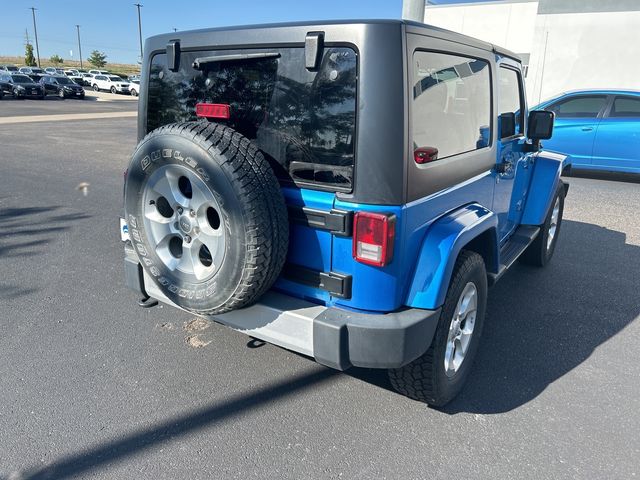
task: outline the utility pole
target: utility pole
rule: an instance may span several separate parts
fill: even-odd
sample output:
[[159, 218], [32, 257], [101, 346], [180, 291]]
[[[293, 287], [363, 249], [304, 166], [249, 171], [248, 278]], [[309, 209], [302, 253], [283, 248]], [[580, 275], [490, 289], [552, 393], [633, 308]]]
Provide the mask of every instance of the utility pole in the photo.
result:
[[34, 27], [34, 31], [36, 47], [37, 59], [38, 66], [40, 69], [40, 62], [39, 51], [38, 40], [36, 24], [35, 11], [36, 9], [33, 7], [29, 7], [32, 11], [33, 21]]
[[426, 0], [403, 0], [402, 14], [402, 18], [405, 20], [418, 21], [416, 22], [424, 23], [425, 19], [425, 6]]
[[80, 60], [80, 68], [83, 69], [83, 64], [81, 47], [80, 36], [80, 25], [76, 24], [77, 32], [78, 43]]
[[140, 8], [144, 5], [137, 3], [133, 5], [137, 7], [138, 16], [139, 32], [140, 52], [140, 60], [142, 63], [143, 55], [143, 45], [142, 41], [141, 24], [141, 19]]
[[174, 32], [177, 32], [177, 28], [173, 27], [175, 28], [173, 28]]

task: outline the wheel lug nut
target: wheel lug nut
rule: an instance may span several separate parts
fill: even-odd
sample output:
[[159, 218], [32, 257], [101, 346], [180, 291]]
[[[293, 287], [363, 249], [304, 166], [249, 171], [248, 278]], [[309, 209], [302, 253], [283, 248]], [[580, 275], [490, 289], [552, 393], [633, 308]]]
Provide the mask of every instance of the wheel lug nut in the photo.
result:
[[174, 223], [174, 228], [177, 229], [179, 229], [179, 223], [177, 222]]
[[183, 211], [182, 207], [178, 206], [177, 208], [177, 212], [180, 214], [184, 213], [183, 212]]
[[187, 234], [184, 238], [184, 240], [186, 243], [190, 243], [191, 241], [191, 237], [188, 235]]
[[194, 210], [190, 210], [189, 214], [190, 214], [191, 217], [195, 217], [196, 214]]

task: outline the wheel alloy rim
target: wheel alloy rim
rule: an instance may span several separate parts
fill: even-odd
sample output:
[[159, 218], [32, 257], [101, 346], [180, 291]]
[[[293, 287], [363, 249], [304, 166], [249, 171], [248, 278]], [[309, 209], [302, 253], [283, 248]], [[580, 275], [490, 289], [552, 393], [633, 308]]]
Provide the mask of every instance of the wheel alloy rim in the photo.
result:
[[457, 373], [461, 366], [468, 351], [473, 333], [477, 314], [478, 292], [474, 283], [469, 282], [463, 290], [458, 300], [449, 329], [444, 358], [444, 364], [445, 372], [448, 377], [452, 377]]
[[174, 274], [187, 281], [196, 282], [204, 281], [214, 275], [222, 263], [226, 248], [226, 238], [220, 207], [212, 191], [203, 180], [190, 170], [181, 166], [170, 165], [161, 167], [152, 174], [145, 187], [143, 196], [144, 222], [149, 242], [164, 265]]
[[556, 234], [558, 223], [560, 207], [559, 197], [557, 197], [552, 212], [547, 238], [547, 246], [546, 244], [547, 252], [551, 247]]

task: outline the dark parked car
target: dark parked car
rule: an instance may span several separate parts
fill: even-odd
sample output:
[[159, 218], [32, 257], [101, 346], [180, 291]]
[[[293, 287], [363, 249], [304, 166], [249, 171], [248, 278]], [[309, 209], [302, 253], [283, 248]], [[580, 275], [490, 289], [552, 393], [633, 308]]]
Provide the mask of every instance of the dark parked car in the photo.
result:
[[0, 65], [0, 72], [7, 72], [11, 73], [12, 72], [18, 72], [18, 67], [17, 67], [14, 65]]
[[69, 78], [63, 75], [57, 76], [52, 76], [48, 75], [41, 78], [40, 83], [43, 87], [45, 91], [45, 95], [53, 94], [63, 98], [71, 97], [84, 99], [85, 95], [84, 89]]
[[19, 98], [34, 97], [43, 99], [45, 95], [43, 87], [37, 83], [34, 82], [29, 76], [22, 74], [0, 74], [0, 87], [4, 93], [11, 94], [15, 98]]

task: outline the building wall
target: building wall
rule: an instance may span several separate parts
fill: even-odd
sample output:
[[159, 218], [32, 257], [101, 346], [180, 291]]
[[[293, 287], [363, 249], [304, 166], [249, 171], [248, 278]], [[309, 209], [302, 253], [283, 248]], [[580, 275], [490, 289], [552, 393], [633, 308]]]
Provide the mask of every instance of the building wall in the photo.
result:
[[533, 46], [528, 78], [528, 92], [530, 101], [536, 103], [560, 92], [573, 89], [596, 88], [640, 88], [640, 11], [627, 11], [625, 12], [605, 12], [550, 14], [538, 15], [535, 29]]
[[538, 1], [531, 2], [471, 4], [451, 5], [427, 5], [425, 12], [425, 23], [444, 28], [483, 40], [493, 44], [505, 47], [517, 53], [530, 53], [532, 48], [535, 23], [538, 7]]
[[616, 0], [612, 2], [608, 0], [543, 0], [537, 1], [515, 0], [511, 2], [434, 6], [428, 5], [425, 11], [425, 23], [460, 32], [507, 48], [517, 53], [531, 55], [526, 81], [529, 103], [533, 104], [567, 90], [604, 87], [640, 89], [640, 6], [640, 0]]

